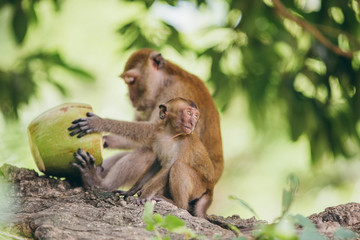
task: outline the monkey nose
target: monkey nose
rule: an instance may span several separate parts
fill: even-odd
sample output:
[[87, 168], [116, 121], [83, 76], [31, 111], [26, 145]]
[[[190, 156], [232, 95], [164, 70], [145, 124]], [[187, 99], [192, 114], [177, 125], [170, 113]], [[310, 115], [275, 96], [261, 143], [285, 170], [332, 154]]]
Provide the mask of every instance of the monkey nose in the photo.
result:
[[191, 119], [190, 123], [191, 127], [194, 127], [194, 123], [195, 124], [193, 119], [192, 121]]

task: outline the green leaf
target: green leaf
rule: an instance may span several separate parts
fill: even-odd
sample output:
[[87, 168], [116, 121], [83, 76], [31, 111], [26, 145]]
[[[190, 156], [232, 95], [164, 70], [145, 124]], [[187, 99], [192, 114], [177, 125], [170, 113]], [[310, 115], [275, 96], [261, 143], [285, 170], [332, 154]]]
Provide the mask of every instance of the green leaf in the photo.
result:
[[185, 238], [188, 239], [201, 239], [205, 237], [201, 235], [198, 235], [193, 231], [191, 229], [187, 228], [184, 226], [183, 227], [179, 227], [172, 230], [171, 232], [174, 233], [185, 235]]
[[17, 4], [12, 21], [12, 25], [16, 40], [18, 44], [21, 44], [23, 41], [25, 37], [28, 27], [28, 21], [24, 11], [20, 4]]
[[173, 215], [166, 215], [163, 222], [162, 223], [161, 227], [163, 227], [169, 230], [169, 231], [173, 231], [174, 229], [179, 228], [185, 226], [185, 222], [181, 219]]
[[316, 230], [316, 228], [312, 221], [309, 219], [299, 214], [298, 214], [294, 216], [292, 216], [290, 217], [294, 223], [304, 228], [305, 229]]
[[336, 7], [333, 7], [329, 8], [329, 15], [333, 18], [336, 23], [341, 24], [344, 22], [344, 15], [342, 10], [340, 9], [342, 8]]
[[340, 227], [334, 234], [334, 239], [337, 240], [353, 240], [358, 239], [357, 236], [357, 234], [349, 229], [344, 228]]
[[298, 178], [294, 174], [290, 174], [287, 179], [288, 184], [287, 189], [284, 189], [283, 191], [282, 204], [282, 217], [287, 213], [294, 199], [295, 194], [298, 188], [299, 182]]
[[301, 232], [299, 240], [310, 240], [308, 239], [315, 240], [327, 240], [329, 239], [319, 233], [315, 230], [308, 229], [304, 229], [302, 233]]
[[352, 65], [353, 69], [357, 71], [360, 70], [360, 51], [355, 51], [357, 52], [354, 52], [352, 61]]
[[56, 11], [60, 11], [61, 7], [61, 2], [58, 0], [54, 0], [52, 1]]
[[153, 216], [153, 220], [155, 225], [157, 226], [162, 224], [164, 221], [163, 217], [159, 214], [157, 213], [156, 212]]
[[344, 51], [348, 51], [350, 50], [350, 46], [349, 41], [347, 36], [343, 34], [340, 34], [338, 37], [338, 44], [340, 48]]
[[146, 7], [149, 8], [151, 7], [154, 2], [154, 0], [145, 0], [144, 2]]
[[288, 219], [284, 218], [274, 225], [274, 230], [275, 236], [276, 236], [280, 239], [295, 239], [293, 240], [297, 239], [297, 235], [296, 232], [295, 227]]
[[154, 221], [153, 216], [154, 204], [153, 204], [150, 202], [146, 202], [143, 213], [142, 218], [145, 224], [146, 223], [150, 228], [154, 228]]
[[233, 231], [237, 233], [238, 234], [240, 234], [241, 233], [239, 229], [235, 226], [231, 224], [228, 224], [228, 228]]
[[255, 218], [259, 219], [258, 215], [256, 213], [252, 207], [247, 203], [243, 200], [235, 196], [231, 195], [230, 194], [229, 199], [234, 200], [241, 204], [244, 207], [250, 211], [255, 217]]

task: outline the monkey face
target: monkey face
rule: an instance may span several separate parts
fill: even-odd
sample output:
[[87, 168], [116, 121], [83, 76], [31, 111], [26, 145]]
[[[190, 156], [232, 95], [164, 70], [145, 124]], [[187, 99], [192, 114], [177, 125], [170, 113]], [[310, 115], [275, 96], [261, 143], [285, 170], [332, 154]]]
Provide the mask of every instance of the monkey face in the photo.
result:
[[144, 97], [144, 95], [146, 91], [147, 85], [146, 87], [146, 82], [143, 78], [143, 74], [141, 74], [141, 72], [138, 68], [134, 68], [124, 72], [124, 73], [119, 76], [123, 78], [125, 83], [127, 84], [129, 92], [129, 96], [132, 103], [134, 107], [138, 110], [142, 110], [142, 108], [147, 107], [141, 102], [146, 101], [146, 97]]
[[193, 132], [194, 131], [199, 118], [199, 112], [196, 108], [190, 107], [185, 107], [181, 112], [181, 126], [182, 130], [185, 134], [189, 134]]
[[163, 73], [162, 71], [165, 65], [165, 61], [162, 57], [161, 54], [156, 52], [149, 49], [143, 49], [133, 54], [128, 61], [125, 66], [124, 73], [119, 76], [123, 78], [128, 87], [129, 91], [129, 96], [133, 106], [139, 111], [142, 111], [148, 109], [153, 109], [156, 101], [156, 97], [161, 89], [163, 78]]
[[175, 134], [186, 135], [191, 134], [195, 129], [197, 123], [199, 119], [200, 115], [199, 111], [196, 106], [194, 102], [190, 100], [178, 97], [170, 100], [166, 103], [159, 106], [160, 110], [159, 115], [160, 119], [165, 120], [165, 125], [170, 125], [173, 132], [177, 133]]

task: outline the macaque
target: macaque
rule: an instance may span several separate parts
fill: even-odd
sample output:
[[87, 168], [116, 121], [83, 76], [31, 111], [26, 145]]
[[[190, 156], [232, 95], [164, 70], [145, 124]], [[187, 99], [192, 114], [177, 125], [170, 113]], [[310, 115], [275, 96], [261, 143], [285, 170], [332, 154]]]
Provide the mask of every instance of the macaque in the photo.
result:
[[[142, 122], [127, 122], [115, 121], [111, 124], [116, 125], [115, 129], [120, 129], [117, 134], [126, 136], [131, 140], [144, 146], [148, 146], [156, 156], [161, 166], [160, 170], [154, 172], [150, 171], [145, 173], [131, 189], [124, 195], [133, 195], [141, 189], [140, 202], [143, 203], [148, 200], [161, 198], [166, 199], [163, 195], [169, 195], [172, 203], [181, 208], [192, 210], [192, 213], [196, 216], [205, 218], [207, 209], [212, 201], [212, 195], [215, 182], [214, 175], [214, 168], [208, 154], [205, 148], [194, 131], [199, 120], [200, 114], [194, 102], [181, 98], [175, 98], [159, 106], [160, 110], [158, 119], [152, 123]], [[94, 158], [80, 149], [74, 155], [78, 162], [72, 164], [86, 174], [88, 165], [94, 165]], [[76, 134], [79, 126], [86, 130], [88, 129], [87, 118], [76, 120], [74, 128]], [[190, 209], [191, 201], [194, 206]], [[149, 180], [144, 183], [143, 178]], [[93, 118], [96, 115], [90, 114]]]
[[[174, 98], [179, 97], [192, 100], [197, 103], [198, 108], [202, 115], [202, 119], [198, 124], [194, 131], [208, 153], [212, 164], [212, 170], [213, 177], [215, 184], [219, 179], [223, 170], [223, 156], [219, 117], [216, 107], [212, 98], [204, 83], [196, 76], [187, 72], [181, 68], [169, 61], [164, 59], [160, 53], [149, 49], [143, 49], [136, 52], [130, 56], [121, 75], [128, 87], [130, 100], [132, 104], [136, 109], [136, 120], [146, 125], [152, 126], [152, 122], [158, 119], [158, 106], [162, 103]], [[82, 173], [85, 186], [97, 186], [106, 190], [112, 191], [127, 185], [133, 185], [145, 173], [159, 170], [161, 167], [156, 159], [157, 157], [151, 148], [139, 144], [138, 140], [141, 140], [142, 135], [134, 136], [135, 139], [130, 139], [128, 135], [136, 131], [131, 123], [121, 124], [120, 129], [117, 121], [99, 118], [89, 113], [86, 127], [79, 125], [75, 127], [70, 127], [71, 135], [77, 135], [77, 137], [81, 137], [92, 132], [108, 132], [112, 134], [104, 137], [105, 142], [104, 146], [111, 148], [130, 149], [136, 149], [129, 152], [122, 152], [104, 160], [102, 168], [95, 168], [89, 165], [86, 174]], [[142, 179], [145, 183], [151, 176]]]

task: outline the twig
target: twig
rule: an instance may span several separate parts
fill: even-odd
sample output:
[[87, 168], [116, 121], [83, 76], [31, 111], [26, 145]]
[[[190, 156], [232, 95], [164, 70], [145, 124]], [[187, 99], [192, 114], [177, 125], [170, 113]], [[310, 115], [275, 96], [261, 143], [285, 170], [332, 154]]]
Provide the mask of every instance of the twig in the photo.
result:
[[273, 0], [274, 7], [275, 7], [282, 16], [293, 21], [309, 32], [321, 43], [336, 54], [348, 58], [352, 58], [354, 54], [354, 52], [350, 51], [344, 51], [340, 48], [332, 43], [316, 28], [308, 22], [302, 19], [297, 17], [289, 12], [286, 7], [282, 4], [280, 0]]

